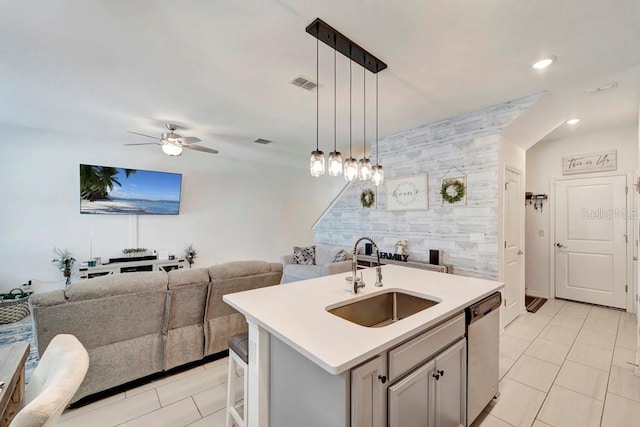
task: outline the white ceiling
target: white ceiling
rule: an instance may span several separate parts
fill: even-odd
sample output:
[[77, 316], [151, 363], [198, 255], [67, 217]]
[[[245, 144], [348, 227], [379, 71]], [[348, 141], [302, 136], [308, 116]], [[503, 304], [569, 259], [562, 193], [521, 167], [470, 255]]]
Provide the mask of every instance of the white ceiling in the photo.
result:
[[[246, 0], [230, 1], [116, 0], [90, 1], [54, 0], [2, 0], [0, 30], [0, 123], [71, 132], [89, 136], [87, 143], [105, 136], [117, 150], [152, 150], [156, 147], [121, 147], [123, 143], [146, 142], [125, 130], [159, 134], [168, 120], [187, 127], [180, 134], [200, 136], [203, 145], [221, 150], [220, 156], [276, 163], [304, 163], [315, 142], [315, 91], [307, 92], [288, 83], [298, 73], [315, 80], [315, 39], [304, 31], [306, 26], [318, 16], [387, 63], [390, 68], [380, 73], [380, 137], [536, 92], [548, 91], [547, 105], [522, 119], [520, 129], [537, 129], [536, 138], [513, 131], [509, 137], [526, 148], [542, 137], [552, 138], [614, 126], [637, 123], [640, 100], [640, 2], [636, 0], [450, 0], [430, 1]], [[330, 152], [333, 141], [333, 50], [320, 46], [320, 148]], [[348, 60], [338, 55], [338, 139], [340, 151], [348, 151]], [[354, 66], [354, 144], [362, 145], [362, 69]], [[367, 140], [374, 134], [374, 77], [368, 73]], [[529, 67], [534, 60], [547, 54], [557, 55], [558, 62], [542, 73]], [[586, 95], [583, 91], [616, 81], [618, 89], [599, 95]], [[574, 130], [558, 124], [574, 115], [584, 119]], [[251, 143], [258, 137], [275, 141], [266, 147]], [[188, 156], [208, 156], [191, 151]]]

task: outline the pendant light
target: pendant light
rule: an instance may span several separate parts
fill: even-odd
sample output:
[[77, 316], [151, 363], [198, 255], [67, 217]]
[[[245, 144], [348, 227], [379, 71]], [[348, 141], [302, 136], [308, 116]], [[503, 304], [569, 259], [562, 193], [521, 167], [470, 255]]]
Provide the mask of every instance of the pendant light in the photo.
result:
[[[357, 177], [358, 173], [358, 164], [356, 160], [352, 155], [352, 62], [350, 58], [349, 67], [350, 65], [350, 71], [349, 104], [349, 158], [345, 160], [344, 165], [344, 178], [348, 181], [353, 181]], [[351, 55], [351, 48], [350, 53]]]
[[378, 135], [378, 73], [376, 73], [376, 165], [372, 169], [372, 173], [371, 180], [375, 186], [378, 186], [384, 182], [384, 172], [383, 168], [379, 163], [379, 158]]
[[[310, 159], [310, 174], [315, 177], [318, 177], [323, 175], [325, 171], [325, 162], [324, 153], [319, 150], [319, 79], [319, 41], [317, 38], [316, 43], [316, 85], [317, 83], [316, 92], [317, 96], [316, 103], [316, 150], [312, 151]], [[318, 33], [319, 31], [319, 24], [318, 26]]]
[[371, 164], [370, 160], [366, 156], [366, 68], [363, 67], [363, 158], [359, 160], [358, 164], [359, 174], [359, 179], [363, 181], [367, 181], [371, 179], [371, 172], [372, 174]]
[[336, 100], [337, 96], [336, 69], [336, 54], [337, 52], [334, 48], [334, 146], [333, 150], [329, 155], [328, 160], [328, 164], [329, 174], [332, 176], [337, 176], [341, 175], [343, 167], [342, 161], [342, 157], [341, 153], [336, 150], [336, 127], [337, 119], [336, 121], [337, 111]]

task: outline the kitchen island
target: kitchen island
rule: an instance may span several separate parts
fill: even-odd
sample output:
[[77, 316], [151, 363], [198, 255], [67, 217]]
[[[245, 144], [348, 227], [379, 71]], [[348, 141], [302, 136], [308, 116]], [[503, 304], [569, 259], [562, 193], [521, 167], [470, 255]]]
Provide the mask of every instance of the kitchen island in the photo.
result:
[[[306, 425], [345, 426], [354, 423], [354, 414], [359, 408], [351, 393], [354, 371], [374, 360], [378, 360], [379, 377], [386, 383], [387, 371], [387, 352], [440, 325], [449, 325], [459, 331], [461, 318], [464, 329], [463, 309], [504, 287], [498, 282], [439, 273], [386, 264], [382, 269], [384, 287], [374, 287], [375, 268], [362, 270], [366, 287], [354, 296], [344, 288], [346, 273], [233, 294], [225, 295], [223, 300], [244, 315], [249, 323], [248, 416], [250, 426]], [[381, 327], [365, 327], [332, 314], [327, 309], [349, 302], [370, 298], [375, 293], [399, 291], [438, 302], [432, 306], [394, 323]], [[386, 421], [386, 403], [374, 407]]]

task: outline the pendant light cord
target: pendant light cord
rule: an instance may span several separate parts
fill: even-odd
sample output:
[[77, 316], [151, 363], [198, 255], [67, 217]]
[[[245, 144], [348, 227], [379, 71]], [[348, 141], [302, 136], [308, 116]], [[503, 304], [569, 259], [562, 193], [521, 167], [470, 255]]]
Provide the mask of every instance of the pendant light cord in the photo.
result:
[[[379, 165], [379, 161], [378, 156], [379, 156], [378, 139], [378, 73], [376, 73], [376, 165]], [[377, 70], [377, 63], [376, 65], [376, 72]]]
[[336, 122], [337, 124], [336, 115], [336, 98], [337, 94], [336, 89], [336, 54], [337, 42], [334, 35], [333, 58], [333, 152], [336, 153]]
[[366, 69], [363, 65], [363, 159], [367, 160], [366, 159]]
[[350, 159], [352, 159], [352, 104], [352, 71], [351, 46], [350, 49], [350, 64], [349, 62], [350, 68], [350, 85], [349, 108], [349, 129], [350, 131], [349, 136], [349, 149]]
[[[319, 151], [319, 40], [317, 37], [316, 42], [316, 78], [317, 90], [316, 95], [317, 93], [316, 106], [316, 151]], [[319, 23], [316, 30], [319, 35]]]

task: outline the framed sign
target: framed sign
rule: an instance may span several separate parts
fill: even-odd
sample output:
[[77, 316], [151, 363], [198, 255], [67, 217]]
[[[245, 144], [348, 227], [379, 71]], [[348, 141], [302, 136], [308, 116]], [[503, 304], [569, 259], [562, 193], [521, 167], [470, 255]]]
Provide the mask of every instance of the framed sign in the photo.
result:
[[562, 171], [563, 175], [567, 175], [585, 173], [611, 171], [617, 171], [617, 149], [605, 152], [562, 157]]
[[387, 206], [387, 210], [428, 210], [428, 174], [419, 174], [387, 179], [385, 187]]

